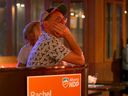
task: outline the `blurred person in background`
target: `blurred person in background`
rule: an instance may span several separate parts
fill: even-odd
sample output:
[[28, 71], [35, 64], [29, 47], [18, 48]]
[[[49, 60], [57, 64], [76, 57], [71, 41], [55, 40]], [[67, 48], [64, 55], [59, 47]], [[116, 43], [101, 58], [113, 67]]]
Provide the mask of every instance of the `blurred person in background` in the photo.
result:
[[126, 41], [126, 46], [127, 47], [123, 48], [122, 55], [122, 77], [123, 81], [128, 81], [128, 38]]
[[32, 21], [34, 22], [31, 22], [25, 26], [24, 30], [23, 31], [23, 38], [25, 42], [25, 45], [21, 48], [19, 53], [17, 59], [18, 60], [17, 67], [25, 67], [26, 65], [29, 54], [32, 48], [38, 39], [42, 32], [40, 31], [42, 31], [41, 28], [40, 22], [36, 21]]

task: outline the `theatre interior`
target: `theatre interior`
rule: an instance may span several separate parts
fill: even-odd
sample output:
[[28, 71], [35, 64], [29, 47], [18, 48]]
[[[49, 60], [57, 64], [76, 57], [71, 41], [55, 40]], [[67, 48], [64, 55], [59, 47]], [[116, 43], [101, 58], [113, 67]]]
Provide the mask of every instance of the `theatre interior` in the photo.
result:
[[[128, 96], [128, 68], [126, 73], [123, 69], [123, 58], [124, 58], [122, 54], [123, 48], [126, 48], [128, 36], [128, 0], [0, 0], [0, 96]], [[49, 68], [43, 67], [37, 67], [32, 68], [22, 67], [17, 67], [17, 57], [20, 50], [23, 45], [24, 45], [23, 34], [22, 32], [26, 24], [32, 21], [39, 21], [41, 12], [51, 7], [54, 7], [62, 3], [68, 8], [66, 17], [67, 19], [67, 25], [76, 39], [79, 45], [83, 52], [85, 59], [85, 64], [80, 66], [77, 65], [73, 66], [54, 66]], [[96, 78], [96, 83], [89, 83], [90, 80]], [[127, 50], [125, 54], [128, 54]]]

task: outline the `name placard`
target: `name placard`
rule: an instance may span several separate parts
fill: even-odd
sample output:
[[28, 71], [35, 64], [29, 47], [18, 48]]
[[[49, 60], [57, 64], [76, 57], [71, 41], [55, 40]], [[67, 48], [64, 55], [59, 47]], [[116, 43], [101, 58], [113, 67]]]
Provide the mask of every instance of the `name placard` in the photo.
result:
[[28, 76], [27, 79], [27, 96], [81, 96], [81, 74], [79, 73], [77, 74], [66, 74], [52, 75], [36, 76]]

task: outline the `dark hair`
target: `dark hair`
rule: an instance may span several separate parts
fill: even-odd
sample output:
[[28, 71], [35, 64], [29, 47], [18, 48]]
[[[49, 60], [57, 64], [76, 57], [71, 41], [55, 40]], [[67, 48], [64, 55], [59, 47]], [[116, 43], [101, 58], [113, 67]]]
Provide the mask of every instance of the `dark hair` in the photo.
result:
[[55, 12], [53, 11], [59, 11], [60, 12], [65, 16], [67, 12], [67, 10], [66, 6], [62, 3], [60, 4], [58, 4], [60, 5], [54, 8], [50, 8], [46, 10], [46, 11], [41, 13], [40, 18], [40, 22], [43, 22], [43, 20], [48, 20], [51, 14]]

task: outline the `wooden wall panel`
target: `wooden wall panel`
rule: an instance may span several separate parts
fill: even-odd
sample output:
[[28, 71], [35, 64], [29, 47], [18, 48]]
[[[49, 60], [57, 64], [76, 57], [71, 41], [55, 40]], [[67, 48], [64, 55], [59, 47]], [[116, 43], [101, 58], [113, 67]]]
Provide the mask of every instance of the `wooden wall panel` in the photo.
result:
[[[95, 59], [95, 53], [94, 55], [95, 51], [94, 53], [95, 49], [94, 51], [95, 47], [95, 41], [94, 43], [95, 39], [95, 34], [94, 36], [95, 32], [95, 21], [94, 23], [95, 19], [95, 4], [94, 0], [87, 0], [87, 8], [88, 12], [87, 10], [88, 14], [88, 18], [87, 16], [88, 21], [87, 24], [88, 22], [87, 29], [88, 29], [86, 34], [87, 34], [85, 38], [87, 37], [88, 39], [88, 41], [86, 45], [88, 53], [87, 51], [87, 53], [88, 61], [87, 59], [89, 68], [89, 74], [91, 74], [95, 73], [95, 69], [94, 71], [95, 67], [95, 63], [94, 65]], [[85, 53], [86, 55], [86, 52]]]
[[[87, 53], [88, 57], [89, 70], [89, 74], [93, 74], [98, 73], [98, 80], [101, 81], [113, 81], [114, 79], [119, 81], [119, 76], [115, 75], [116, 73], [120, 75], [120, 64], [121, 64], [120, 60], [113, 58], [111, 60], [107, 60], [106, 62], [105, 51], [105, 2], [108, 0], [89, 0], [88, 2], [87, 0], [88, 19], [88, 33], [86, 37], [88, 37], [88, 41], [86, 46], [89, 46], [87, 47], [86, 47], [88, 51]], [[125, 17], [123, 14], [123, 27], [122, 32], [123, 30], [123, 36], [126, 36], [126, 29]], [[113, 45], [114, 51], [116, 48], [117, 38], [115, 37], [114, 37], [113, 41]], [[119, 2], [118, 3], [123, 3], [123, 7], [126, 7], [125, 6], [125, 0], [121, 1], [120, 2], [112, 0], [111, 3], [117, 4], [115, 3]], [[115, 30], [113, 30], [113, 36], [116, 36]], [[115, 22], [114, 25], [115, 26], [116, 26]], [[113, 16], [115, 15], [114, 13]], [[126, 8], [122, 8], [124, 9]], [[124, 40], [124, 37], [123, 38]], [[113, 54], [114, 56], [114, 53]]]

